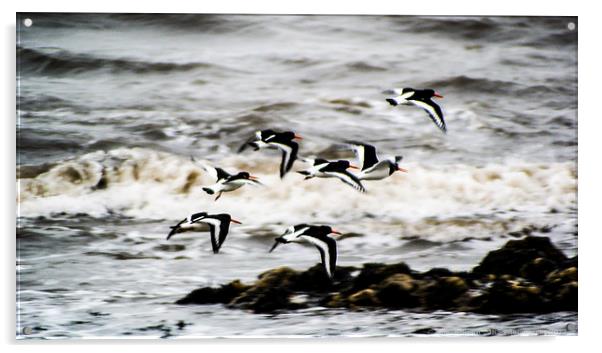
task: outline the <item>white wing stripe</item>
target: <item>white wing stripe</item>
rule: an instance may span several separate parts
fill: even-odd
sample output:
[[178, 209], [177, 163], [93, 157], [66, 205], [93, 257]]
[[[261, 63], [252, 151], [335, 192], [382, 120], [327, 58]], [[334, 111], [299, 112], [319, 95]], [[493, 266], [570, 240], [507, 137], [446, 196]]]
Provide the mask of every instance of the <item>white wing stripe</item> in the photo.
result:
[[416, 101], [412, 100], [411, 102], [415, 105], [425, 110], [434, 120], [436, 124], [439, 128], [443, 128], [443, 121], [442, 121], [440, 116], [436, 113], [435, 109], [430, 105], [424, 102], [420, 101]]

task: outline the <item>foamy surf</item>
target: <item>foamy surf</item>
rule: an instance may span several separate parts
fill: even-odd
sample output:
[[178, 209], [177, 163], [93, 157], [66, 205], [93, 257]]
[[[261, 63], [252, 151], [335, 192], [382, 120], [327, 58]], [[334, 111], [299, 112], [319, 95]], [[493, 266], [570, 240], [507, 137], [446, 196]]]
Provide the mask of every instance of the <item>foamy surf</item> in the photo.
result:
[[[332, 222], [356, 221], [366, 216], [390, 222], [407, 221], [429, 218], [439, 219], [499, 213], [506, 211], [543, 212], [565, 212], [576, 206], [576, 172], [574, 163], [533, 163], [517, 161], [483, 166], [457, 165], [438, 166], [413, 163], [404, 164], [410, 173], [396, 173], [386, 180], [364, 183], [369, 193], [361, 194], [335, 179], [305, 180], [294, 173], [281, 180], [277, 174], [279, 155], [253, 154], [229, 157], [216, 164], [230, 171], [246, 170], [259, 176], [265, 187], [247, 187], [225, 194], [218, 202], [202, 191], [200, 187], [214, 183], [201, 167], [188, 157], [138, 148], [128, 149], [122, 148], [106, 152], [100, 151], [59, 163], [47, 171], [32, 178], [18, 179], [19, 195], [19, 216], [28, 217], [47, 216], [57, 213], [84, 213], [94, 216], [118, 213], [126, 216], [147, 219], [178, 219], [194, 211], [227, 212], [244, 219], [246, 224], [309, 222], [313, 221]], [[299, 169], [302, 162], [297, 162], [295, 168]]]

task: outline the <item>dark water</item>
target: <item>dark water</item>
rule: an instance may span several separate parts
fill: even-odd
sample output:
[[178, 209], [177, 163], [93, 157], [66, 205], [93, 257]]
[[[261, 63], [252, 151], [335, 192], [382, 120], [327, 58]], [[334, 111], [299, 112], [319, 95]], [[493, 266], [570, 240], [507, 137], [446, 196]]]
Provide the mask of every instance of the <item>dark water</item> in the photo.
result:
[[[285, 264], [303, 270], [318, 261], [314, 248], [301, 247], [267, 255], [272, 239], [289, 225], [302, 222], [326, 222], [356, 236], [340, 240], [340, 264], [405, 261], [418, 271], [436, 266], [470, 270], [484, 254], [512, 238], [509, 233], [531, 228], [533, 235], [545, 235], [570, 256], [577, 252], [576, 187], [577, 117], [577, 32], [566, 27], [577, 18], [521, 17], [288, 16], [69, 14], [18, 14], [18, 23], [29, 16], [34, 26], [17, 28], [18, 102], [17, 170], [19, 178], [18, 261], [19, 330], [32, 327], [31, 337], [166, 336], [411, 335], [417, 328], [432, 327], [439, 334], [458, 334], [494, 328], [501, 334], [572, 334], [577, 313], [501, 317], [459, 313], [347, 312], [318, 309], [269, 317], [216, 307], [181, 307], [171, 304], [191, 289], [241, 278], [250, 281], [264, 270]], [[333, 145], [347, 138], [375, 144], [383, 155], [402, 154], [409, 173], [366, 184], [369, 194], [361, 195], [335, 180], [307, 181], [291, 175], [281, 181], [277, 178], [278, 154], [267, 152], [235, 154], [236, 147], [255, 130], [268, 127], [295, 130], [304, 136], [300, 154], [334, 157]], [[230, 213], [245, 224], [234, 227], [221, 254], [213, 256], [205, 233], [187, 233], [165, 242], [167, 227], [190, 213], [202, 210]], [[433, 87], [445, 96], [442, 105], [450, 133], [441, 135], [422, 111], [408, 107], [393, 108], [384, 101], [383, 89], [406, 87]], [[188, 156], [233, 169], [247, 169], [262, 177], [267, 188], [244, 188], [215, 202], [199, 189], [211, 181]]]

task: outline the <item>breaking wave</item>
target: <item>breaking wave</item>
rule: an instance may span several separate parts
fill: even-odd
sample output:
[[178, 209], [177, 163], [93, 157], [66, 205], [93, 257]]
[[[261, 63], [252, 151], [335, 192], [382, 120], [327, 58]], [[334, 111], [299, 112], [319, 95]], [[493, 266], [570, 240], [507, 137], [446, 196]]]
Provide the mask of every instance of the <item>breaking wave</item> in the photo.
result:
[[82, 213], [99, 216], [118, 213], [126, 216], [147, 219], [179, 219], [194, 211], [227, 212], [245, 220], [247, 224], [286, 223], [311, 221], [334, 222], [351, 222], [366, 219], [384, 220], [391, 223], [429, 218], [429, 224], [438, 225], [442, 219], [461, 220], [466, 216], [501, 214], [509, 211], [568, 212], [576, 207], [576, 171], [574, 163], [527, 163], [518, 161], [484, 166], [452, 165], [436, 166], [407, 163], [408, 174], [397, 173], [386, 180], [364, 183], [369, 192], [363, 195], [334, 179], [316, 179], [305, 181], [293, 172], [282, 180], [277, 176], [279, 154], [266, 155], [249, 160], [239, 156], [229, 157], [220, 162], [220, 166], [230, 171], [246, 170], [259, 176], [265, 187], [246, 186], [234, 192], [225, 194], [216, 202], [200, 188], [214, 182], [200, 166], [186, 157], [140, 148], [105, 151], [99, 151], [53, 165], [46, 172], [23, 174], [35, 177], [18, 179], [20, 217], [49, 216], [56, 213]]

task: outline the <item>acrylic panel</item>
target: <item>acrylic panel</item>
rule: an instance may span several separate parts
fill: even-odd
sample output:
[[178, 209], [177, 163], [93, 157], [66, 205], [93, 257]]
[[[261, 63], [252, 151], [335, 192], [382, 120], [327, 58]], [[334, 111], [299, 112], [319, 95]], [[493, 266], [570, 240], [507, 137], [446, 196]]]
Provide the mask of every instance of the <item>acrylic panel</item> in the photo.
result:
[[118, 338], [434, 336], [577, 335], [577, 17], [502, 17], [166, 14], [17, 13], [17, 315], [17, 338]]

